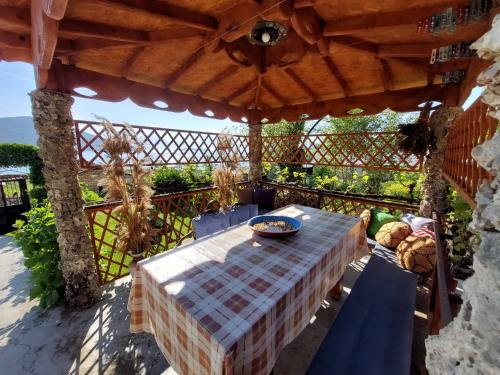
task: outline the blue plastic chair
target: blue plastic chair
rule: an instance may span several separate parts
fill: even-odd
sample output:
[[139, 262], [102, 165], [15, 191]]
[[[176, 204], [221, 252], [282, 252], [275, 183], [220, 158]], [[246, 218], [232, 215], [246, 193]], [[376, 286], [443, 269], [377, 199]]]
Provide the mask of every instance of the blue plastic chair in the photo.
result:
[[230, 225], [233, 226], [245, 222], [251, 218], [258, 215], [258, 205], [254, 204], [236, 204], [231, 210], [229, 214], [230, 216]]
[[228, 228], [231, 226], [230, 221], [230, 214], [220, 213], [211, 213], [199, 216], [193, 219], [192, 222], [194, 233], [194, 238], [198, 239]]

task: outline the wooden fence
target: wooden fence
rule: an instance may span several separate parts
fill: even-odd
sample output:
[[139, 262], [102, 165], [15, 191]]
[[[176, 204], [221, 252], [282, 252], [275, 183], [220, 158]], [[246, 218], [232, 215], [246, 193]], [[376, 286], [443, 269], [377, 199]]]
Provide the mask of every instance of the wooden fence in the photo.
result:
[[[122, 124], [112, 124], [119, 132], [131, 131], [144, 146], [144, 153], [136, 157], [148, 158], [146, 165], [169, 165], [215, 163], [227, 161], [228, 156], [227, 152], [219, 152], [219, 142], [224, 140], [219, 133], [215, 133], [169, 129], [157, 127], [135, 126], [126, 127]], [[97, 122], [76, 120], [75, 125], [76, 144], [81, 168], [89, 168], [104, 164], [107, 160], [107, 156], [102, 147], [103, 142], [107, 136], [104, 126]], [[230, 151], [241, 161], [249, 161], [249, 152], [248, 137], [241, 135], [230, 135]]]
[[[384, 170], [420, 171], [422, 167], [422, 158], [400, 151], [397, 145], [400, 135], [396, 132], [358, 132], [354, 133], [342, 133], [262, 137], [262, 161], [272, 163], [303, 164], [340, 167], [351, 167]], [[168, 129], [156, 127], [129, 126], [130, 131], [134, 133], [144, 146], [144, 153], [137, 157], [147, 157], [150, 161], [145, 165], [169, 165], [215, 163], [226, 161], [228, 153], [219, 151], [220, 134], [214, 133]], [[104, 127], [98, 122], [76, 120], [75, 125], [76, 142], [81, 168], [92, 168], [103, 164], [108, 160], [102, 146], [106, 133]], [[229, 136], [232, 155], [244, 162], [249, 160], [249, 143], [248, 136], [240, 135]], [[122, 124], [113, 124], [121, 133], [128, 129]]]
[[[157, 230], [151, 251], [147, 256], [154, 255], [173, 248], [180, 239], [192, 230], [191, 219], [207, 208], [208, 202], [215, 197], [215, 187], [209, 188], [199, 189], [188, 192], [162, 195], [153, 197], [154, 210], [152, 216], [151, 225]], [[115, 229], [120, 220], [113, 211], [120, 203], [105, 203], [92, 206], [85, 207], [85, 212], [87, 217], [89, 234], [93, 248], [95, 263], [100, 283], [105, 284], [128, 274], [128, 264], [132, 258], [118, 250], [116, 244]]]
[[[151, 252], [147, 256], [154, 255], [174, 248], [181, 237], [189, 233], [192, 229], [192, 219], [207, 208], [207, 204], [216, 196], [216, 189], [213, 187], [181, 193], [162, 195], [153, 197], [154, 208], [151, 223], [157, 230]], [[128, 264], [131, 258], [118, 250], [116, 245], [115, 230], [119, 220], [114, 211], [119, 203], [106, 203], [86, 207], [85, 212], [87, 217], [89, 234], [93, 248], [95, 263], [100, 283], [104, 284], [124, 276], [128, 274]], [[305, 205], [350, 215], [357, 215], [365, 208], [375, 207], [384, 208], [392, 212], [414, 212], [418, 211], [418, 206], [394, 201], [385, 201], [353, 195], [348, 195], [269, 182], [264, 182], [262, 186], [276, 188], [277, 192], [275, 203], [276, 208], [292, 203]]]
[[475, 196], [478, 188], [484, 179], [491, 180], [490, 174], [476, 163], [471, 155], [472, 148], [484, 142], [492, 137], [497, 129], [498, 125], [498, 121], [487, 115], [488, 106], [478, 100], [458, 118], [449, 130], [448, 137], [448, 141], [443, 168], [444, 175], [448, 181], [467, 202], [472, 207], [476, 207]]
[[401, 135], [397, 132], [355, 132], [353, 133], [342, 133], [299, 135], [263, 137], [262, 148], [263, 161], [272, 163], [305, 164], [323, 166], [346, 167], [356, 167], [368, 169], [382, 170], [421, 171], [423, 158], [401, 151], [398, 146]]

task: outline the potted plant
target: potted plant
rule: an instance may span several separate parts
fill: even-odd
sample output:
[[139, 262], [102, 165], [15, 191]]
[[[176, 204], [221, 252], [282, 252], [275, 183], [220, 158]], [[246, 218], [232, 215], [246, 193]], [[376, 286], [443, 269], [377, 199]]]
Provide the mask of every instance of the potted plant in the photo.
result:
[[[138, 158], [144, 151], [143, 147], [137, 140], [133, 131], [127, 126], [120, 133], [108, 120], [102, 120], [107, 137], [103, 142], [103, 148], [107, 153], [109, 160], [104, 167], [104, 177], [103, 184], [106, 190], [106, 199], [110, 201], [119, 201], [120, 203], [114, 210], [114, 214], [118, 217], [119, 221], [115, 229], [116, 235], [116, 247], [122, 252], [132, 257], [132, 261], [129, 265], [129, 270], [133, 276], [135, 265], [139, 260], [143, 259], [146, 253], [150, 250], [155, 230], [150, 224], [150, 220], [152, 205], [151, 199], [153, 192], [151, 185], [150, 171], [143, 169], [145, 159]], [[128, 167], [127, 163], [132, 163]]]

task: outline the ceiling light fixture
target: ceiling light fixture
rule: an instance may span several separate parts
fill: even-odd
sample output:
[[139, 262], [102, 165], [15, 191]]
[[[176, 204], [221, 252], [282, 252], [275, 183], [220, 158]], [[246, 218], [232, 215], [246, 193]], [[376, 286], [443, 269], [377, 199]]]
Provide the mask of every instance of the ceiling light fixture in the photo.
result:
[[282, 25], [278, 23], [270, 21], [258, 21], [251, 31], [247, 36], [248, 39], [252, 44], [264, 46], [273, 46], [277, 44], [281, 38], [285, 36], [287, 32], [286, 28]]

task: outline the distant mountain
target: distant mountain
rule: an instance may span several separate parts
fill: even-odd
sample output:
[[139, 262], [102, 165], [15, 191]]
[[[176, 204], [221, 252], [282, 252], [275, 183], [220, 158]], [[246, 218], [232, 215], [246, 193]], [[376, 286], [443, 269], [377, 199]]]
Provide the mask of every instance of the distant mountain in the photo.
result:
[[0, 143], [16, 143], [25, 144], [36, 145], [37, 137], [33, 122], [32, 117], [28, 116], [21, 116], [19, 117], [10, 117], [0, 118]]
[[[10, 117], [0, 118], [0, 143], [14, 143], [34, 145], [36, 146], [37, 139], [38, 137], [35, 130], [32, 117], [28, 116], [22, 116], [18, 117]], [[83, 132], [83, 136], [87, 139], [92, 139], [94, 135], [87, 132]], [[93, 146], [100, 146], [101, 142], [97, 141]]]

